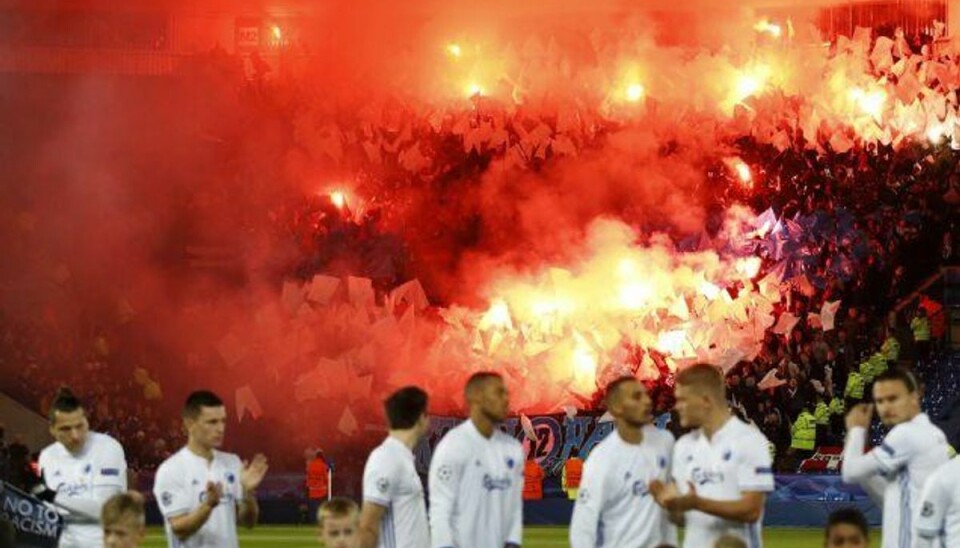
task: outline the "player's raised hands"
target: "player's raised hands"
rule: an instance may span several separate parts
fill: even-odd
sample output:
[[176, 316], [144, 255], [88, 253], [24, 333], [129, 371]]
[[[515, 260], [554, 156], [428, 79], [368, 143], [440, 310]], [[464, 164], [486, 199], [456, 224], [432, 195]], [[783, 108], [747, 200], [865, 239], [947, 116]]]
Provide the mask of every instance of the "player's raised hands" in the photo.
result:
[[262, 481], [268, 469], [268, 465], [267, 458], [262, 454], [256, 454], [252, 461], [244, 461], [240, 479], [241, 485], [246, 493], [256, 490]]

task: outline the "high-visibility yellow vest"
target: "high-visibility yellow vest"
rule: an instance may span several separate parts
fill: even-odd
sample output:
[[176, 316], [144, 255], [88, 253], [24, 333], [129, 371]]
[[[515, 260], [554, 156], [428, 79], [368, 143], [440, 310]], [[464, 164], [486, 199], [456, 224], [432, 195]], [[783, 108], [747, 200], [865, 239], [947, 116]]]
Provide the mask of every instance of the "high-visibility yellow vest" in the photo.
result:
[[859, 372], [853, 371], [849, 374], [844, 394], [848, 398], [858, 400], [862, 400], [864, 394], [865, 382], [863, 377]]
[[931, 331], [929, 319], [925, 317], [916, 317], [911, 321], [910, 326], [914, 336], [914, 340], [920, 342], [929, 341], [931, 336]]
[[837, 396], [834, 396], [829, 405], [830, 413], [836, 415], [843, 415], [845, 411], [845, 405], [844, 400]]
[[807, 410], [803, 410], [793, 424], [791, 448], [805, 450], [813, 450], [815, 447], [816, 433], [816, 421], [813, 415]]
[[881, 347], [881, 352], [885, 357], [887, 361], [897, 361], [899, 357], [900, 345], [896, 338], [892, 336], [888, 336], [883, 343]]
[[821, 401], [817, 403], [814, 411], [814, 415], [815, 421], [817, 425], [828, 425], [829, 421], [830, 413], [828, 405], [825, 402]]

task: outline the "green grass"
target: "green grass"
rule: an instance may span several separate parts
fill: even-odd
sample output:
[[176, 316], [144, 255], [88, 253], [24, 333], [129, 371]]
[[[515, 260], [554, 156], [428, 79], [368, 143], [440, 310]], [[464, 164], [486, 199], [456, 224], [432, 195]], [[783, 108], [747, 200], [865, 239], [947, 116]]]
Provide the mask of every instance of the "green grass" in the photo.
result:
[[[319, 543], [312, 527], [270, 526], [242, 532], [240, 536], [240, 543], [243, 548], [273, 548], [318, 547]], [[766, 528], [763, 535], [766, 548], [807, 548], [822, 546], [822, 533], [819, 529]], [[524, 548], [567, 547], [567, 529], [562, 527], [527, 527], [524, 532]], [[161, 529], [151, 527], [144, 548], [165, 548], [167, 545]], [[878, 530], [873, 535], [871, 546], [880, 547]]]

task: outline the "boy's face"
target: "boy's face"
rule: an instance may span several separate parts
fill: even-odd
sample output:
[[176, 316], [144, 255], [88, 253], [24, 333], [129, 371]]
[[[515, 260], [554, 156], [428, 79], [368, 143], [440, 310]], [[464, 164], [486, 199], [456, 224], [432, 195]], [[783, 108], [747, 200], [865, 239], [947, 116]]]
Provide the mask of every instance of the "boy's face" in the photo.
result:
[[329, 516], [325, 516], [323, 520], [323, 525], [320, 530], [320, 540], [325, 548], [355, 548], [357, 541], [356, 537], [358, 516], [355, 513], [350, 515], [337, 517]]
[[113, 523], [104, 525], [104, 548], [138, 548], [144, 539], [145, 529], [136, 518], [129, 517]]

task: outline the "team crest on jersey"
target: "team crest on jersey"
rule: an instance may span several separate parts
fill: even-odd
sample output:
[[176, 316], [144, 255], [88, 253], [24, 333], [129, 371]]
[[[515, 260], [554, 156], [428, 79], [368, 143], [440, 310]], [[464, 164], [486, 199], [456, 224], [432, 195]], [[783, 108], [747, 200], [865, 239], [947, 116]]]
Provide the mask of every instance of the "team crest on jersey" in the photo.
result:
[[172, 494], [169, 492], [163, 492], [161, 495], [161, 504], [164, 506], [169, 506], [172, 504], [173, 498]]
[[625, 473], [624, 480], [624, 481], [628, 481], [632, 477], [632, 473], [628, 471]]
[[925, 502], [922, 508], [921, 515], [922, 517], [927, 518], [933, 516], [934, 512], [934, 505], [930, 502]]
[[384, 477], [382, 477], [377, 480], [376, 485], [377, 489], [382, 493], [386, 494], [388, 492], [390, 484], [389, 479]]
[[232, 473], [227, 473], [226, 476], [227, 481], [231, 484], [235, 482], [235, 475]]
[[83, 472], [85, 474], [86, 474], [90, 473], [92, 469], [92, 465], [89, 463], [84, 467]]
[[649, 493], [649, 489], [647, 483], [640, 478], [633, 483], [632, 488], [632, 492], [634, 496], [643, 497]]
[[506, 464], [508, 468], [509, 469], [513, 469], [515, 463], [514, 459], [508, 457], [506, 460]]
[[725, 461], [729, 461], [732, 457], [732, 450], [728, 449], [726, 450], [725, 450], [722, 456], [723, 460]]
[[665, 456], [660, 456], [658, 459], [658, 464], [659, 468], [664, 469], [665, 469], [667, 464], [667, 460]]

